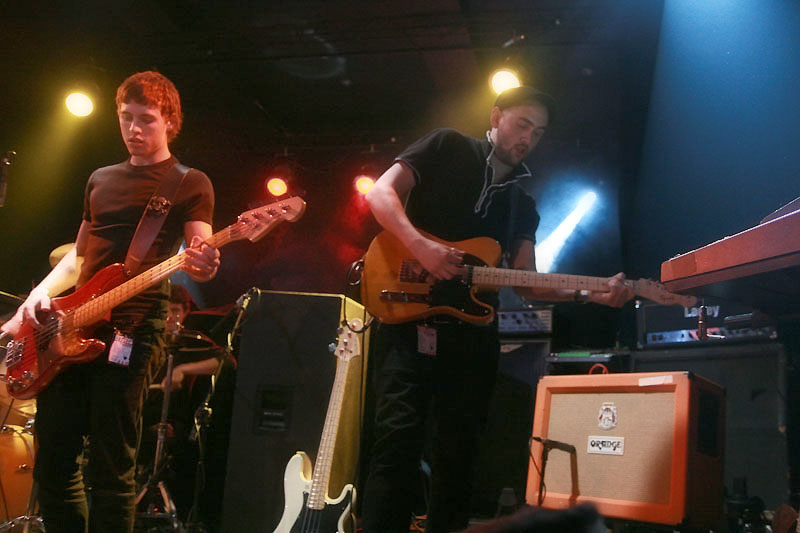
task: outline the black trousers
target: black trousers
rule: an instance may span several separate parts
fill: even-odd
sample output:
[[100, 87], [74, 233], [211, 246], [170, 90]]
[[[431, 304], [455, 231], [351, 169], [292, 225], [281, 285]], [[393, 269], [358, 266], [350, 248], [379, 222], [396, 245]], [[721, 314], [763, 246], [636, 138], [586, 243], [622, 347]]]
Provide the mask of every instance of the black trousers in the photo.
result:
[[[135, 461], [140, 432], [140, 417], [147, 361], [152, 353], [161, 346], [159, 336], [138, 337], [134, 342], [130, 367], [108, 363], [105, 353], [92, 362], [69, 367], [38, 395], [35, 428], [39, 444], [34, 474], [39, 486], [39, 501], [41, 513], [48, 533], [84, 533], [88, 531], [108, 533], [127, 533], [132, 532], [135, 512]], [[84, 449], [88, 452], [85, 468], [83, 464]], [[87, 485], [91, 496], [87, 502]]]
[[376, 399], [373, 444], [362, 510], [364, 532], [369, 533], [406, 533], [409, 528], [413, 503], [419, 486], [418, 470], [424, 445], [429, 408], [433, 424], [431, 497], [426, 530], [430, 533], [448, 532], [465, 528], [468, 524], [473, 464], [477, 441], [485, 423], [496, 372], [499, 349], [496, 326], [479, 327], [458, 323], [433, 325], [437, 335], [437, 352], [434, 357], [417, 352], [417, 323], [398, 325], [379, 325], [371, 358]]

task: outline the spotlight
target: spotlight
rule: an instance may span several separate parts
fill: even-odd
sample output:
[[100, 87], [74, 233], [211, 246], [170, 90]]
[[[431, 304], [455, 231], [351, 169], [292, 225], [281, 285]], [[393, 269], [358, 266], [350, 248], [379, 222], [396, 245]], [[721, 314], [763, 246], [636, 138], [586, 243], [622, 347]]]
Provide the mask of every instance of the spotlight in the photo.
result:
[[66, 97], [65, 103], [68, 110], [73, 114], [80, 117], [85, 117], [92, 113], [94, 105], [90, 97], [84, 93], [78, 92], [73, 92]]
[[510, 88], [519, 87], [520, 83], [518, 74], [513, 70], [504, 67], [495, 71], [490, 78], [490, 85], [497, 95]]
[[271, 177], [266, 180], [265, 187], [267, 192], [276, 197], [279, 197], [285, 194], [288, 190], [288, 185], [285, 179], [281, 177]]
[[374, 178], [368, 175], [362, 174], [355, 177], [353, 181], [354, 187], [357, 191], [363, 195], [366, 195], [371, 189], [375, 182]]
[[537, 271], [544, 273], [550, 272], [554, 265], [555, 261], [568, 238], [573, 232], [582, 218], [587, 214], [597, 200], [597, 196], [595, 192], [590, 191], [583, 195], [575, 208], [546, 239], [536, 246], [536, 255]]

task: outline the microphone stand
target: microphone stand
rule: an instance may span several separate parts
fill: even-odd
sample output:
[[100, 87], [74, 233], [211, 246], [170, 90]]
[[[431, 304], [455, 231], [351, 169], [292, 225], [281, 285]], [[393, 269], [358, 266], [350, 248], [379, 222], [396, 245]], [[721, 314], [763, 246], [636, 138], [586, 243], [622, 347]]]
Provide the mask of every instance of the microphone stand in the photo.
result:
[[196, 470], [192, 505], [188, 514], [186, 522], [187, 532], [195, 531], [202, 532], [206, 531], [202, 522], [199, 518], [198, 513], [200, 495], [205, 487], [205, 462], [207, 431], [213, 411], [210, 404], [216, 390], [216, 385], [226, 361], [233, 359], [233, 339], [240, 328], [248, 306], [254, 294], [258, 294], [258, 289], [252, 288], [245, 293], [236, 303], [236, 318], [232, 327], [227, 333], [223, 356], [219, 360], [216, 370], [212, 376], [210, 386], [201, 405], [196, 410], [194, 416], [194, 424], [189, 435], [189, 440], [198, 442], [198, 458]]

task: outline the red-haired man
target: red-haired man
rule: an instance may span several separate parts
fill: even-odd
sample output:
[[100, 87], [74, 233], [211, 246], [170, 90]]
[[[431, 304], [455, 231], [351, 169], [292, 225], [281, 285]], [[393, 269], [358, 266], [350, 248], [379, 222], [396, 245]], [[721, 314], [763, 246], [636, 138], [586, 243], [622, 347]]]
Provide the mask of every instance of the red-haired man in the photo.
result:
[[[35, 469], [41, 512], [48, 532], [131, 532], [135, 513], [135, 460], [140, 430], [140, 414], [148, 359], [161, 348], [168, 297], [167, 283], [152, 287], [113, 309], [110, 326], [96, 332], [107, 344], [107, 352], [92, 362], [69, 367], [39, 394], [36, 424], [39, 446]], [[180, 132], [182, 117], [179, 94], [171, 81], [157, 72], [148, 71], [129, 76], [117, 90], [116, 103], [121, 135], [131, 158], [119, 164], [98, 169], [90, 177], [85, 191], [83, 219], [77, 232], [76, 245], [33, 290], [12, 319], [0, 327], [4, 333], [15, 334], [24, 320], [37, 325], [36, 311], [49, 311], [51, 298], [76, 284], [78, 288], [108, 264], [123, 262], [142, 214], [161, 182], [178, 162], [167, 145]], [[183, 238], [189, 245], [185, 270], [195, 281], [207, 281], [215, 276], [219, 265], [219, 252], [202, 243], [210, 236], [214, 197], [210, 181], [204, 173], [193, 169], [186, 174], [172, 200], [172, 207], [139, 270], [158, 264], [174, 253]], [[87, 485], [92, 489], [89, 507], [79, 457], [84, 452], [84, 438], [88, 437]]]

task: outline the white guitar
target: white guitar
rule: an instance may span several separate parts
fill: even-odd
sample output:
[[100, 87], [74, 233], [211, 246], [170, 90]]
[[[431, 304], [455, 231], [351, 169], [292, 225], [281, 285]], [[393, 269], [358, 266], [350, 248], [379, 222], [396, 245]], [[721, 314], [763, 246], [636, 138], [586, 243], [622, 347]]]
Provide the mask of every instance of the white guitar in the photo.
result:
[[348, 328], [342, 328], [334, 354], [338, 358], [336, 373], [313, 473], [311, 460], [305, 452], [299, 451], [290, 459], [285, 470], [284, 481], [285, 506], [282, 517], [274, 533], [345, 533], [345, 523], [350, 516], [356, 493], [352, 484], [346, 484], [338, 498], [331, 500], [327, 496], [334, 451], [344, 396], [347, 373], [350, 361], [361, 354], [360, 342], [355, 331], [362, 330], [363, 322], [359, 319], [350, 319]]

